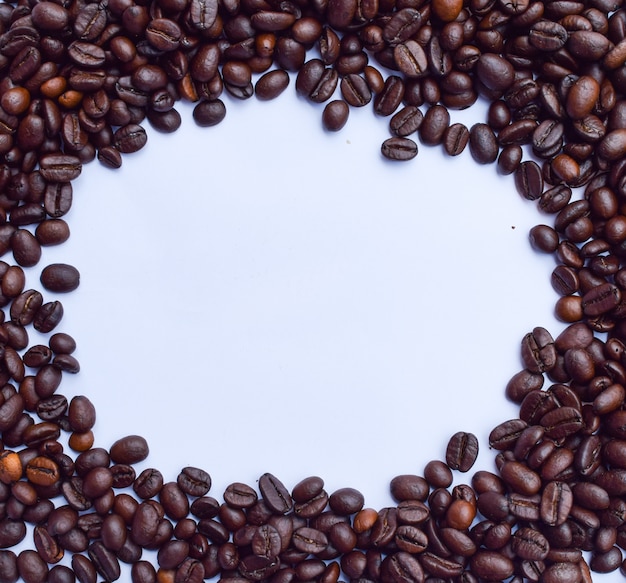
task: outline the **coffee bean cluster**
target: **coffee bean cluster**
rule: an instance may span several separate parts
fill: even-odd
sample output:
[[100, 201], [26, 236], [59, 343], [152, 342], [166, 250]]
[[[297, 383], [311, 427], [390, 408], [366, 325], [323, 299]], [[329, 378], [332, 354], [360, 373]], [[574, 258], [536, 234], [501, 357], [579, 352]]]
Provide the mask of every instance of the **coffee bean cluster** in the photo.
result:
[[[132, 583], [195, 583], [215, 577], [226, 583], [270, 582], [434, 583], [495, 581], [559, 583], [589, 583], [592, 572], [626, 571], [626, 297], [626, 215], [626, 13], [620, 0], [114, 0], [22, 1], [0, 5], [0, 228], [0, 357], [0, 583], [94, 583], [122, 578], [121, 564], [129, 564]], [[419, 473], [396, 476], [389, 485], [395, 505], [377, 510], [367, 507], [360, 491], [347, 487], [328, 494], [320, 477], [308, 477], [289, 490], [274, 474], [261, 475], [257, 489], [238, 482], [227, 487], [220, 500], [210, 495], [211, 476], [200, 468], [186, 467], [170, 482], [154, 467], [137, 474], [134, 466], [150, 453], [144, 438], [132, 434], [103, 449], [95, 441], [96, 410], [86, 395], [68, 399], [59, 392], [63, 374], [78, 373], [74, 339], [55, 329], [62, 320], [63, 306], [27, 286], [27, 270], [39, 264], [43, 246], [63, 244], [71, 233], [65, 220], [83, 164], [96, 159], [112, 169], [147, 144], [146, 122], [160, 132], [174, 132], [182, 122], [175, 106], [180, 100], [194, 103], [193, 118], [199, 126], [213, 127], [226, 117], [225, 93], [236, 100], [278, 98], [294, 77], [297, 93], [322, 109], [322, 125], [331, 132], [346, 126], [351, 108], [370, 106], [378, 116], [389, 118], [390, 137], [381, 145], [382, 156], [395, 162], [415, 158], [420, 144], [440, 147], [452, 157], [468, 149], [474, 160], [512, 175], [518, 192], [554, 219], [531, 230], [531, 245], [557, 259], [551, 282], [558, 296], [555, 315], [569, 326], [555, 339], [541, 326], [526, 334], [521, 345], [522, 370], [506, 385], [506, 396], [519, 404], [519, 417], [499, 424], [489, 435], [489, 446], [496, 451], [494, 471], [477, 471], [463, 484], [454, 485], [453, 474], [472, 470], [480, 441], [462, 430], [451, 437], [442, 459], [429, 462]], [[79, 287], [80, 273], [70, 265], [56, 263], [40, 271], [41, 287], [56, 295]], [[487, 118], [469, 127], [451, 121], [450, 111], [469, 107], [480, 98], [489, 102]], [[49, 336], [47, 344], [30, 344], [29, 327]], [[29, 536], [32, 525], [31, 550], [11, 550]], [[143, 550], [156, 550], [156, 565], [146, 561]]]

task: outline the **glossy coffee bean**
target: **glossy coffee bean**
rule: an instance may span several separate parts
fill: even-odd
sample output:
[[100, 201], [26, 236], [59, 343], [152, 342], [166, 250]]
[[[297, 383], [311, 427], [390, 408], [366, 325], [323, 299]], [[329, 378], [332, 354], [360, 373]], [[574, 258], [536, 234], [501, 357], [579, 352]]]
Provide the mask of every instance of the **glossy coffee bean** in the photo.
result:
[[47, 290], [59, 293], [65, 293], [73, 291], [79, 286], [80, 278], [80, 274], [76, 268], [70, 265], [59, 263], [46, 266], [42, 271], [40, 279], [41, 283]]

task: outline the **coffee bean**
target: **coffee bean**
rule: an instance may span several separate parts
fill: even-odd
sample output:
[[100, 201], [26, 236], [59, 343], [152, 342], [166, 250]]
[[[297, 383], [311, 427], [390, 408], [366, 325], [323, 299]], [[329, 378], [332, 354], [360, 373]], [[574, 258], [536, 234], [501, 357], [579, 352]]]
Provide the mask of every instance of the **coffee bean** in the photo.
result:
[[198, 468], [190, 467], [184, 467], [178, 477], [177, 482], [182, 491], [191, 496], [198, 497], [203, 496], [210, 490], [211, 484], [211, 479], [208, 473]]
[[46, 266], [42, 271], [40, 280], [42, 284], [47, 290], [59, 293], [65, 293], [73, 291], [79, 286], [80, 274], [76, 268], [70, 265], [59, 263]]
[[450, 468], [458, 470], [462, 472], [466, 472], [470, 470], [477, 458], [479, 446], [477, 437], [471, 433], [459, 432], [452, 436], [448, 443], [446, 454], [446, 462]]
[[462, 153], [469, 142], [470, 136], [470, 132], [464, 124], [458, 123], [452, 123], [445, 131], [443, 137], [443, 143], [446, 153], [451, 156], [456, 156]]
[[440, 105], [434, 105], [427, 110], [424, 116], [424, 119], [419, 129], [419, 136], [422, 142], [428, 145], [435, 145], [440, 144], [443, 140], [444, 135], [450, 123], [450, 115], [446, 108]]
[[110, 449], [111, 458], [115, 463], [133, 464], [144, 460], [148, 456], [149, 450], [147, 442], [143, 437], [135, 435], [129, 435], [114, 442]]
[[32, 233], [25, 229], [17, 229], [13, 234], [11, 238], [11, 245], [15, 261], [22, 267], [32, 267], [37, 264], [41, 256], [42, 252], [40, 244]]
[[78, 177], [82, 170], [82, 166], [78, 158], [72, 155], [48, 154], [41, 158], [40, 163], [40, 171], [43, 177], [48, 181], [57, 183], [68, 182]]
[[469, 139], [469, 143], [470, 151], [475, 161], [481, 164], [487, 164], [495, 161], [498, 154], [498, 147], [495, 135], [493, 131], [487, 124], [474, 124], [470, 130]]
[[418, 152], [417, 144], [408, 138], [395, 137], [386, 139], [381, 146], [382, 155], [389, 160], [400, 161], [404, 161], [412, 159], [416, 157]]
[[535, 161], [525, 161], [520, 164], [514, 174], [515, 184], [520, 195], [529, 200], [535, 200], [542, 196], [544, 184], [541, 170]]
[[193, 117], [196, 124], [202, 127], [208, 127], [216, 125], [225, 119], [226, 109], [224, 103], [218, 99], [214, 101], [202, 101], [194, 108]]
[[328, 541], [326, 535], [320, 531], [309, 527], [302, 527], [294, 531], [292, 540], [295, 547], [299, 550], [312, 554], [316, 554], [322, 552], [328, 544]]
[[282, 483], [276, 477], [269, 473], [261, 475], [259, 482], [259, 488], [263, 496], [265, 502], [272, 511], [279, 514], [284, 514], [293, 508], [293, 501], [288, 491]]
[[480, 551], [471, 558], [470, 564], [473, 571], [477, 576], [487, 580], [500, 580], [505, 579], [513, 575], [514, 569], [513, 562], [505, 556], [493, 551]]
[[255, 85], [255, 94], [258, 99], [265, 100], [275, 99], [277, 97], [286, 89], [289, 83], [289, 75], [283, 70], [278, 69], [264, 74], [258, 80]]
[[113, 137], [113, 145], [122, 153], [132, 153], [137, 151], [144, 147], [147, 141], [147, 136], [145, 130], [137, 124], [129, 124], [116, 130]]
[[342, 129], [347, 122], [349, 113], [349, 108], [346, 102], [342, 100], [335, 100], [328, 102], [323, 111], [322, 118], [322, 122], [325, 129], [329, 131], [338, 131]]
[[374, 99], [374, 109], [375, 113], [381, 116], [389, 116], [393, 114], [401, 102], [404, 95], [404, 82], [400, 77], [393, 75], [388, 77], [381, 92], [377, 93]]

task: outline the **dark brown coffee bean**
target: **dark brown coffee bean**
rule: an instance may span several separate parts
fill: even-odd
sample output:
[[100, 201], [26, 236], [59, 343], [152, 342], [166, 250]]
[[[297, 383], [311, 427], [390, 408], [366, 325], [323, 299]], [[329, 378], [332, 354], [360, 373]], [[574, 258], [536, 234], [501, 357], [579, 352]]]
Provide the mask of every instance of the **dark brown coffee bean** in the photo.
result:
[[348, 121], [349, 109], [348, 104], [342, 100], [334, 100], [327, 103], [322, 114], [322, 123], [325, 129], [329, 131], [338, 131], [342, 129]]
[[426, 571], [436, 577], [447, 578], [452, 578], [460, 576], [463, 571], [463, 566], [459, 563], [453, 560], [436, 555], [430, 552], [425, 552], [420, 555], [420, 561]]
[[585, 294], [582, 299], [582, 307], [585, 314], [590, 317], [595, 317], [610, 311], [614, 309], [621, 301], [621, 292], [614, 284], [606, 283], [594, 288]]
[[368, 104], [371, 100], [372, 96], [372, 92], [366, 80], [361, 76], [357, 74], [348, 74], [342, 78], [340, 85], [342, 96], [347, 103], [354, 107], [361, 107]]
[[478, 576], [486, 580], [501, 580], [510, 577], [514, 571], [514, 566], [512, 561], [502, 554], [491, 551], [480, 551], [472, 557], [470, 563], [472, 571]]
[[11, 305], [10, 312], [11, 320], [16, 323], [25, 326], [32, 323], [38, 310], [43, 305], [43, 297], [40, 292], [33, 290], [28, 290], [23, 292], [15, 299]]
[[507, 60], [496, 54], [492, 53], [484, 53], [477, 60], [475, 70], [479, 80], [487, 88], [494, 91], [505, 91], [511, 86], [514, 80], [514, 68]]
[[395, 114], [394, 114], [390, 121], [390, 130], [393, 135], [399, 137], [405, 137], [417, 131], [423, 120], [423, 115], [417, 107], [413, 106], [406, 106]]
[[198, 497], [203, 496], [210, 490], [211, 484], [211, 479], [209, 474], [203, 470], [193, 467], [184, 467], [181, 471], [177, 478], [177, 482], [182, 491], [191, 496]]
[[321, 552], [328, 546], [328, 540], [325, 534], [318, 530], [308, 527], [302, 527], [294, 531], [292, 539], [294, 546], [299, 550], [312, 554], [316, 554]]
[[450, 124], [450, 115], [447, 109], [440, 105], [432, 105], [424, 115], [424, 119], [419, 129], [419, 136], [421, 141], [428, 145], [436, 145], [442, 142], [446, 130]]
[[111, 446], [110, 450], [111, 460], [117, 463], [130, 464], [134, 464], [144, 460], [148, 456], [149, 450], [147, 442], [143, 437], [135, 435], [129, 435], [118, 440]]
[[78, 177], [82, 170], [82, 166], [78, 158], [71, 155], [49, 154], [41, 158], [40, 163], [40, 172], [45, 179], [51, 182], [61, 183], [71, 181]]
[[63, 219], [47, 219], [39, 223], [35, 231], [35, 236], [40, 245], [45, 246], [57, 245], [67, 241], [70, 235], [69, 225]]
[[219, 99], [214, 101], [205, 101], [201, 102], [194, 108], [193, 117], [196, 124], [202, 127], [208, 127], [219, 124], [225, 118], [226, 112], [226, 108], [223, 102]]
[[96, 411], [91, 401], [85, 396], [78, 395], [72, 398], [69, 405], [68, 414], [68, 418], [71, 429], [76, 432], [81, 433], [88, 431], [94, 427], [96, 419]]
[[33, 321], [33, 326], [38, 332], [47, 333], [55, 329], [62, 319], [64, 312], [61, 302], [57, 301], [44, 303], [38, 310]]
[[532, 161], [527, 161], [520, 164], [514, 174], [515, 182], [518, 192], [525, 198], [529, 200], [535, 200], [542, 196], [544, 186], [542, 172], [536, 162]]
[[474, 160], [480, 164], [487, 164], [495, 161], [498, 154], [498, 147], [495, 135], [492, 129], [486, 124], [478, 123], [480, 124], [474, 124], [470, 130], [469, 139], [469, 143], [470, 151]]
[[59, 293], [65, 293], [73, 291], [78, 287], [80, 279], [80, 274], [76, 268], [66, 264], [58, 263], [46, 266], [42, 271], [40, 280], [42, 284], [47, 290]]
[[111, 551], [106, 548], [102, 542], [96, 541], [89, 546], [88, 551], [89, 556], [97, 572], [107, 581], [114, 581], [120, 578], [121, 572], [119, 561]]
[[392, 18], [388, 21], [383, 30], [383, 38], [390, 46], [395, 46], [409, 39], [421, 28], [423, 21], [422, 14], [417, 10], [413, 8], [404, 8], [395, 12]]
[[450, 468], [464, 472], [469, 471], [476, 460], [479, 447], [478, 440], [474, 434], [463, 432], [458, 432], [451, 437], [448, 443], [446, 453], [446, 462]]
[[394, 582], [405, 581], [415, 583], [419, 583], [425, 580], [424, 570], [415, 556], [407, 551], [401, 551], [392, 554], [385, 558], [381, 565], [381, 578], [387, 581]]
[[258, 99], [265, 100], [273, 99], [279, 96], [287, 87], [289, 83], [289, 75], [283, 70], [277, 69], [264, 74], [264, 75], [259, 78], [255, 85], [255, 94]]
[[137, 124], [129, 124], [116, 130], [113, 137], [113, 145], [122, 153], [132, 153], [137, 151], [144, 147], [147, 141], [147, 136], [144, 128]]
[[376, 94], [374, 101], [374, 110], [377, 115], [384, 116], [389, 116], [394, 113], [402, 101], [404, 94], [404, 81], [399, 77], [395, 75], [391, 75], [386, 80], [382, 91]]
[[514, 419], [502, 423], [492, 430], [489, 436], [489, 446], [498, 450], [505, 450], [511, 448], [521, 434], [529, 425], [521, 419]]
[[417, 144], [408, 138], [395, 137], [385, 140], [381, 146], [382, 155], [389, 160], [400, 161], [404, 161], [412, 159], [416, 157], [418, 152]]
[[551, 526], [556, 526], [564, 523], [567, 519], [573, 503], [573, 497], [571, 489], [566, 483], [562, 482], [552, 481], [547, 484], [542, 494], [540, 510], [542, 521]]
[[443, 143], [446, 153], [451, 156], [456, 156], [462, 153], [469, 142], [470, 136], [470, 132], [464, 124], [460, 123], [452, 123], [445, 131], [443, 137]]
[[288, 491], [280, 480], [269, 473], [264, 473], [259, 480], [259, 488], [266, 504], [272, 511], [278, 514], [284, 514], [293, 508], [293, 501]]
[[353, 514], [361, 510], [364, 504], [364, 497], [362, 493], [352, 488], [342, 488], [336, 491], [329, 497], [329, 504], [334, 513], [341, 516]]
[[33, 234], [29, 231], [25, 229], [17, 229], [13, 234], [11, 238], [11, 244], [15, 260], [21, 267], [31, 267], [37, 264], [42, 254], [41, 246]]

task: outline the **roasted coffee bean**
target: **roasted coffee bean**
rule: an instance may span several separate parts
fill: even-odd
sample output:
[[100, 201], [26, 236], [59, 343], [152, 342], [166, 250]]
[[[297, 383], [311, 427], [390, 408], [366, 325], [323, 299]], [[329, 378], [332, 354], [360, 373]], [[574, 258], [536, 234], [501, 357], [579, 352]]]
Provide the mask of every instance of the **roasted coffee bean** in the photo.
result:
[[328, 540], [325, 534], [318, 530], [308, 527], [302, 527], [294, 531], [292, 539], [294, 546], [299, 550], [312, 554], [316, 554], [325, 550], [328, 544]]
[[409, 105], [398, 111], [390, 120], [390, 130], [392, 134], [398, 137], [405, 137], [417, 131], [423, 120], [423, 115], [417, 107]]
[[196, 124], [202, 127], [208, 127], [216, 125], [225, 119], [226, 109], [224, 103], [218, 99], [213, 101], [202, 101], [193, 109], [193, 117]]
[[452, 473], [448, 465], [441, 461], [437, 460], [432, 460], [425, 465], [424, 472], [424, 478], [431, 487], [438, 488], [446, 488], [451, 485], [453, 478]]
[[400, 161], [404, 161], [412, 159], [416, 157], [418, 152], [418, 148], [416, 143], [408, 138], [396, 137], [385, 140], [381, 146], [382, 155], [389, 160]]
[[478, 59], [476, 63], [476, 73], [480, 81], [484, 86], [493, 91], [505, 91], [511, 86], [514, 80], [514, 68], [507, 60], [494, 53], [484, 53]]
[[50, 154], [41, 158], [40, 163], [40, 172], [45, 179], [51, 182], [59, 183], [68, 182], [78, 177], [82, 170], [82, 166], [78, 158], [72, 155]]
[[211, 484], [211, 479], [208, 473], [198, 468], [192, 467], [185, 467], [180, 473], [177, 478], [177, 482], [182, 491], [191, 496], [198, 497], [203, 496], [210, 490]]
[[13, 547], [20, 543], [26, 537], [26, 526], [24, 522], [19, 520], [14, 520], [7, 518], [0, 519], [0, 548], [5, 549]]
[[10, 312], [11, 320], [14, 322], [23, 326], [30, 324], [34, 319], [38, 309], [43, 305], [43, 298], [40, 292], [33, 290], [28, 290], [23, 292], [15, 299], [11, 305]]
[[458, 123], [452, 123], [445, 131], [443, 137], [443, 145], [447, 154], [451, 156], [456, 156], [462, 153], [469, 142], [470, 136], [470, 132], [464, 124]]
[[144, 147], [147, 141], [147, 136], [144, 129], [137, 124], [129, 124], [116, 130], [113, 137], [113, 145], [122, 153], [132, 153], [137, 151]]
[[522, 358], [527, 369], [532, 372], [537, 373], [548, 371], [553, 368], [556, 362], [556, 351], [552, 337], [544, 328], [538, 327], [531, 332], [527, 334], [522, 341]]
[[37, 264], [41, 256], [42, 252], [40, 244], [32, 233], [25, 229], [17, 229], [13, 234], [11, 238], [11, 244], [15, 260], [21, 267], [31, 267]]
[[148, 456], [149, 450], [147, 442], [142, 436], [131, 435], [122, 438], [118, 440], [111, 446], [110, 450], [111, 460], [117, 463], [132, 464], [142, 461]]
[[330, 508], [338, 515], [348, 515], [353, 514], [359, 511], [363, 508], [364, 501], [364, 497], [362, 493], [352, 488], [342, 488], [332, 493], [329, 499]]
[[450, 115], [446, 108], [440, 105], [432, 105], [424, 115], [424, 119], [419, 129], [419, 136], [421, 141], [428, 145], [435, 145], [439, 144], [443, 141], [444, 135], [450, 123]]
[[57, 245], [67, 241], [70, 235], [69, 226], [63, 219], [46, 219], [39, 223], [35, 231], [35, 236], [40, 245], [44, 246]]
[[543, 194], [543, 177], [540, 169], [536, 162], [532, 161], [525, 161], [520, 164], [514, 175], [515, 179], [515, 183], [518, 191], [523, 197], [532, 200], [538, 199]]
[[343, 99], [350, 105], [354, 107], [361, 107], [367, 105], [371, 100], [372, 96], [372, 92], [367, 82], [362, 76], [353, 73], [343, 77], [340, 83], [340, 88]]
[[425, 501], [429, 492], [429, 487], [428, 483], [423, 477], [414, 475], [401, 475], [393, 478], [390, 484], [390, 490], [393, 497], [400, 502], [407, 500]]
[[329, 131], [338, 131], [342, 129], [347, 122], [349, 113], [349, 108], [346, 102], [342, 100], [335, 100], [328, 102], [323, 111], [322, 118], [322, 122], [325, 129]]
[[514, 571], [514, 565], [512, 561], [502, 554], [491, 551], [480, 551], [471, 558], [470, 563], [472, 570], [477, 576], [487, 580], [500, 580], [505, 579], [513, 575]]
[[479, 447], [478, 440], [474, 434], [463, 432], [458, 432], [452, 436], [448, 443], [446, 454], [446, 462], [450, 468], [464, 472], [469, 471], [476, 460]]
[[97, 572], [107, 581], [115, 581], [120, 577], [121, 573], [119, 562], [113, 553], [106, 548], [102, 542], [96, 541], [89, 546], [88, 551], [89, 556]]
[[489, 436], [489, 441], [490, 447], [499, 450], [506, 450], [513, 446], [521, 434], [529, 425], [521, 419], [514, 419], [502, 423], [492, 430]]
[[381, 577], [389, 581], [410, 581], [417, 583], [424, 580], [425, 577], [424, 570], [414, 555], [405, 551], [400, 551], [387, 556], [383, 561], [381, 565]]
[[283, 70], [277, 69], [264, 74], [258, 80], [255, 85], [255, 94], [258, 99], [265, 100], [273, 99], [279, 96], [287, 87], [289, 83], [289, 75]]
[[282, 483], [282, 482], [270, 473], [262, 474], [259, 480], [259, 488], [266, 504], [272, 511], [278, 514], [284, 514], [293, 508], [293, 501], [288, 491]]
[[54, 301], [43, 304], [38, 310], [33, 321], [33, 327], [38, 331], [44, 333], [51, 332], [60, 322], [63, 316], [64, 311], [61, 302], [57, 301]]
[[404, 83], [401, 77], [393, 75], [388, 77], [381, 92], [377, 93], [374, 99], [374, 109], [375, 113], [381, 116], [389, 116], [394, 113], [402, 101], [404, 94]]

